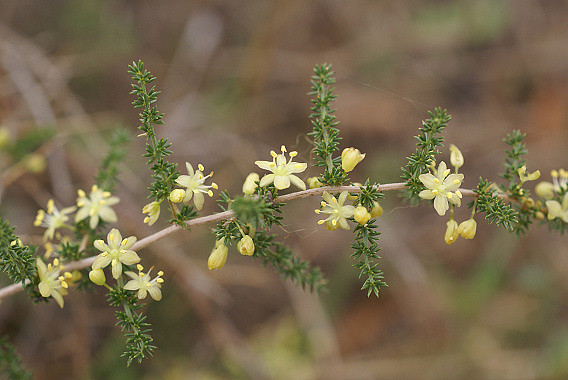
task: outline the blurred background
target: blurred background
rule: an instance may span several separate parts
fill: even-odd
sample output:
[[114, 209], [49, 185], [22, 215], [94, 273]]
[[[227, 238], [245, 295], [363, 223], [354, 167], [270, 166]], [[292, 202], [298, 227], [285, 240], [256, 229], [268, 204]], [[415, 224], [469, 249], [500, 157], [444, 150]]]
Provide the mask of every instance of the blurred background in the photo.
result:
[[[35, 151], [48, 160], [45, 170], [32, 165], [16, 165], [2, 156], [1, 213], [27, 242], [41, 243], [42, 230], [31, 226], [37, 211], [52, 197], [60, 207], [74, 204], [77, 188], [89, 189], [113, 129], [124, 127], [133, 135], [117, 190], [122, 202], [116, 207], [121, 233], [141, 238], [166, 226], [163, 220], [150, 227], [142, 223], [150, 173], [143, 158], [145, 141], [137, 136], [138, 116], [131, 106], [129, 63], [141, 59], [157, 78], [160, 111], [165, 113], [165, 124], [157, 132], [174, 143], [174, 162], [203, 163], [220, 187], [238, 195], [245, 176], [283, 144], [299, 153], [298, 161], [310, 161], [309, 80], [314, 64], [331, 62], [336, 73], [336, 106], [344, 147], [355, 146], [368, 155], [350, 176], [354, 181], [368, 178], [383, 183], [400, 181], [400, 168], [416, 146], [413, 138], [428, 110], [441, 105], [454, 117], [445, 133], [446, 142], [457, 144], [465, 155], [465, 188], [474, 188], [480, 175], [498, 182], [504, 156], [503, 138], [515, 128], [527, 133], [529, 172], [540, 168], [543, 180], [550, 180], [549, 170], [568, 166], [568, 1], [495, 0], [459, 1], [223, 0], [197, 1], [74, 0], [31, 1], [5, 0], [0, 3], [0, 124], [16, 139], [41, 128], [55, 128], [57, 135]], [[537, 224], [528, 235], [519, 238], [476, 217], [479, 229], [474, 240], [461, 239], [449, 247], [443, 240], [447, 218], [439, 217], [428, 204], [412, 207], [390, 192], [383, 202], [385, 213], [380, 219], [382, 266], [389, 287], [382, 290], [380, 299], [366, 297], [350, 256], [351, 232], [326, 230], [316, 223], [317, 198], [295, 201], [286, 206], [285, 227], [274, 231], [302, 257], [321, 267], [329, 281], [328, 291], [320, 297], [295, 288], [272, 271], [231, 249], [225, 268], [209, 273], [206, 262], [214, 242], [208, 226], [177, 234], [140, 252], [144, 262], [165, 271], [164, 298], [146, 308], [158, 349], [152, 359], [125, 369], [124, 338], [100, 288], [92, 295], [72, 291], [61, 310], [55, 302], [33, 306], [23, 293], [4, 300], [0, 306], [0, 332], [14, 343], [37, 379], [227, 379], [568, 379], [568, 243]], [[215, 201], [207, 199], [203, 213], [216, 212]], [[458, 223], [469, 217], [464, 206], [456, 212]], [[304, 179], [319, 172], [312, 168]]]

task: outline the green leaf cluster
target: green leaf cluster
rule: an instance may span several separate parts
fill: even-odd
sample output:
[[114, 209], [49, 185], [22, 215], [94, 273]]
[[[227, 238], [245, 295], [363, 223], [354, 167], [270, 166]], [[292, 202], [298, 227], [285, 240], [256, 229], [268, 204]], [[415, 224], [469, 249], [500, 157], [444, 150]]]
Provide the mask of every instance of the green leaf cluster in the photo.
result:
[[134, 83], [131, 84], [133, 89], [130, 94], [134, 95], [138, 98], [133, 101], [134, 108], [142, 108], [140, 115], [140, 120], [141, 124], [138, 128], [145, 134], [147, 139], [146, 152], [143, 156], [148, 158], [147, 164], [151, 166], [153, 182], [149, 188], [150, 192], [149, 198], [153, 198], [158, 202], [166, 199], [173, 189], [173, 185], [179, 174], [177, 170], [177, 164], [168, 161], [165, 159], [173, 153], [169, 148], [173, 145], [165, 138], [157, 138], [154, 127], [163, 124], [163, 114], [159, 112], [154, 104], [160, 92], [156, 90], [155, 86], [147, 88], [156, 78], [149, 71], [144, 69], [144, 65], [142, 61], [138, 61], [129, 66], [128, 73], [132, 75], [132, 79]]
[[6, 337], [2, 337], [0, 340], [0, 378], [4, 379], [23, 380], [32, 379], [34, 373], [23, 366], [21, 358], [18, 354], [14, 346], [10, 343]]
[[426, 188], [419, 179], [419, 176], [427, 171], [429, 166], [435, 163], [435, 154], [439, 153], [438, 147], [443, 146], [444, 138], [437, 135], [444, 130], [451, 118], [447, 111], [440, 108], [436, 108], [432, 111], [427, 111], [430, 117], [422, 122], [419, 135], [415, 136], [417, 148], [415, 153], [408, 157], [408, 162], [406, 167], [402, 168], [402, 178], [406, 183], [409, 190], [408, 195], [411, 199], [417, 199], [419, 193]]
[[318, 179], [323, 185], [340, 186], [344, 184], [347, 179], [346, 174], [341, 167], [341, 156], [333, 157], [333, 154], [337, 151], [341, 137], [339, 137], [339, 131], [336, 127], [339, 123], [334, 115], [335, 109], [332, 108], [332, 102], [336, 99], [336, 95], [333, 94], [335, 81], [334, 74], [329, 64], [323, 64], [314, 66], [314, 74], [311, 78], [311, 91], [307, 94], [314, 97], [311, 100], [312, 104], [310, 117], [313, 130], [308, 135], [313, 136], [314, 142], [315, 166], [324, 167], [324, 172]]
[[351, 256], [358, 262], [352, 266], [360, 270], [359, 278], [366, 278], [360, 290], [367, 290], [368, 297], [373, 293], [379, 298], [379, 288], [388, 286], [384, 280], [383, 272], [378, 267], [376, 260], [380, 259], [377, 253], [380, 249], [378, 242], [380, 234], [373, 218], [364, 225], [359, 224], [354, 228], [355, 239], [351, 246], [354, 252]]
[[15, 283], [22, 283], [26, 280], [30, 280], [37, 275], [37, 271], [35, 263], [35, 257], [36, 247], [32, 246], [27, 246], [18, 244], [19, 239], [14, 233], [15, 228], [10, 226], [9, 222], [0, 218], [0, 271], [5, 272], [10, 279]]
[[142, 305], [137, 303], [138, 300], [135, 292], [127, 291], [121, 286], [117, 285], [116, 287], [109, 290], [108, 297], [109, 305], [116, 307], [122, 307], [124, 311], [117, 310], [115, 313], [118, 321], [117, 325], [121, 327], [122, 331], [126, 331], [125, 335], [126, 339], [126, 351], [121, 355], [127, 359], [127, 367], [135, 360], [139, 363], [144, 359], [152, 356], [156, 346], [152, 344], [153, 339], [149, 334], [150, 330], [150, 325], [146, 320], [146, 316], [136, 310], [140, 309]]
[[109, 144], [109, 149], [106, 155], [103, 159], [100, 167], [95, 177], [95, 183], [102, 189], [106, 191], [112, 192], [118, 181], [118, 166], [123, 160], [128, 150], [125, 148], [131, 139], [129, 134], [125, 129], [119, 128], [114, 131]]
[[480, 177], [477, 187], [474, 191], [477, 195], [477, 199], [468, 204], [468, 208], [475, 207], [475, 212], [481, 212], [485, 213], [485, 219], [490, 223], [496, 223], [497, 226], [501, 225], [509, 231], [513, 231], [514, 228], [518, 221], [518, 212], [498, 196], [495, 189], [489, 181]]

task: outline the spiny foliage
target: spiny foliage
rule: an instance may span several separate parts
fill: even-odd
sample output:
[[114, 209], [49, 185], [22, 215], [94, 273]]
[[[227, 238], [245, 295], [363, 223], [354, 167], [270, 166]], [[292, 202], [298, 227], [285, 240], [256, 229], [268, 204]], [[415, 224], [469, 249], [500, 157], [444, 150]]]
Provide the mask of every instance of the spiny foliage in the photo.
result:
[[9, 278], [15, 283], [22, 283], [26, 280], [30, 280], [37, 275], [34, 256], [36, 249], [34, 246], [24, 246], [19, 239], [14, 233], [14, 228], [10, 226], [9, 222], [0, 218], [0, 271], [6, 272]]
[[468, 204], [468, 208], [475, 207], [477, 212], [485, 212], [485, 219], [490, 223], [496, 223], [497, 226], [501, 225], [509, 231], [513, 230], [518, 220], [518, 212], [513, 209], [510, 205], [505, 203], [505, 201], [497, 196], [496, 191], [492, 186], [490, 182], [480, 177], [477, 188], [473, 191], [478, 195], [476, 201], [472, 201]]
[[120, 128], [115, 130], [109, 144], [109, 149], [106, 155], [103, 159], [99, 170], [95, 176], [95, 183], [102, 189], [106, 191], [113, 192], [115, 186], [118, 180], [118, 166], [123, 160], [127, 152], [126, 146], [130, 141], [130, 134], [125, 130]]

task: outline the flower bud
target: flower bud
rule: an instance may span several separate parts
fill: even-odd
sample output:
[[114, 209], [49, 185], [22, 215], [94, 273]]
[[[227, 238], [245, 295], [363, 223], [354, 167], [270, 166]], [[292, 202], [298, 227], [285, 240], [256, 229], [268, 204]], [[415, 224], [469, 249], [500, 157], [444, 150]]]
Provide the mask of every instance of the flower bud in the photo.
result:
[[537, 220], [543, 220], [545, 216], [543, 212], [539, 211], [538, 210], [535, 216]]
[[253, 195], [256, 188], [258, 184], [254, 183], [259, 181], [259, 176], [257, 173], [251, 172], [247, 177], [243, 185], [242, 190], [245, 195]]
[[307, 179], [307, 181], [309, 188], [318, 188], [323, 186], [323, 184], [319, 181], [318, 177], [311, 177]]
[[345, 172], [349, 172], [353, 170], [355, 166], [365, 158], [366, 154], [362, 154], [358, 149], [352, 147], [344, 149], [341, 155], [342, 163], [342, 168]]
[[452, 219], [452, 220], [448, 221], [447, 224], [447, 229], [445, 235], [445, 242], [449, 245], [450, 245], [456, 241], [459, 236], [458, 229], [458, 225], [456, 221]]
[[375, 201], [374, 200], [374, 205], [370, 213], [372, 218], [379, 217], [383, 214], [383, 209], [379, 202]]
[[358, 206], [354, 211], [353, 214], [354, 218], [359, 224], [363, 225], [367, 223], [371, 218], [371, 214], [368, 212], [366, 208], [362, 206]]
[[546, 181], [542, 181], [537, 184], [535, 188], [535, 192], [541, 197], [549, 200], [553, 198], [555, 194], [555, 186], [551, 183]]
[[222, 268], [226, 262], [228, 253], [228, 248], [222, 243], [218, 244], [218, 246], [216, 242], [216, 247], [211, 253], [208, 260], [208, 266], [209, 270], [218, 269]]
[[175, 189], [170, 193], [169, 197], [170, 201], [171, 201], [174, 203], [178, 203], [182, 202], [186, 194], [185, 190], [183, 189]]
[[463, 238], [468, 239], [473, 239], [476, 233], [476, 229], [477, 225], [476, 221], [474, 219], [470, 219], [461, 223], [458, 228], [458, 232]]
[[332, 231], [336, 230], [340, 227], [339, 224], [340, 223], [333, 223], [333, 220], [329, 220], [325, 222], [325, 226], [328, 230]]
[[92, 282], [100, 286], [105, 285], [106, 281], [105, 275], [102, 269], [98, 268], [94, 269], [89, 272], [89, 277]]
[[24, 162], [24, 163], [26, 167], [31, 173], [36, 174], [40, 173], [44, 171], [46, 167], [46, 160], [44, 156], [40, 154], [36, 153], [32, 153], [27, 156], [27, 157]]
[[463, 166], [464, 162], [464, 160], [463, 156], [461, 152], [457, 146], [453, 144], [450, 144], [450, 163], [457, 169], [458, 169]]
[[251, 256], [254, 252], [255, 248], [253, 240], [250, 235], [245, 235], [237, 244], [237, 248], [239, 252], [243, 255]]

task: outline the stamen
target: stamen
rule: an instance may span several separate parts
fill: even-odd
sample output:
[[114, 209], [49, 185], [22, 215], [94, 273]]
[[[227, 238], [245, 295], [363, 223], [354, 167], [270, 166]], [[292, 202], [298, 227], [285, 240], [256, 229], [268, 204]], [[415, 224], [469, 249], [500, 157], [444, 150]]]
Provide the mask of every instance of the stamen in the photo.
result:
[[435, 178], [433, 182], [436, 184], [437, 184], [441, 181], [437, 178]]
[[282, 153], [287, 152], [286, 148], [283, 144], [281, 147], [281, 149]]
[[278, 155], [272, 150], [270, 153], [270, 155], [274, 158], [276, 158]]
[[298, 152], [297, 151], [293, 151], [288, 154], [290, 155], [288, 156], [293, 157], [297, 156]]
[[436, 195], [438, 194], [438, 190], [437, 189], [433, 189], [432, 192], [435, 196]]
[[204, 171], [204, 166], [202, 164], [198, 164], [198, 168], [200, 171]]
[[77, 192], [78, 196], [81, 197], [86, 197], [86, 193], [82, 190], [80, 188]]
[[93, 192], [97, 192], [98, 191], [98, 187], [95, 183], [92, 187], [91, 191]]

